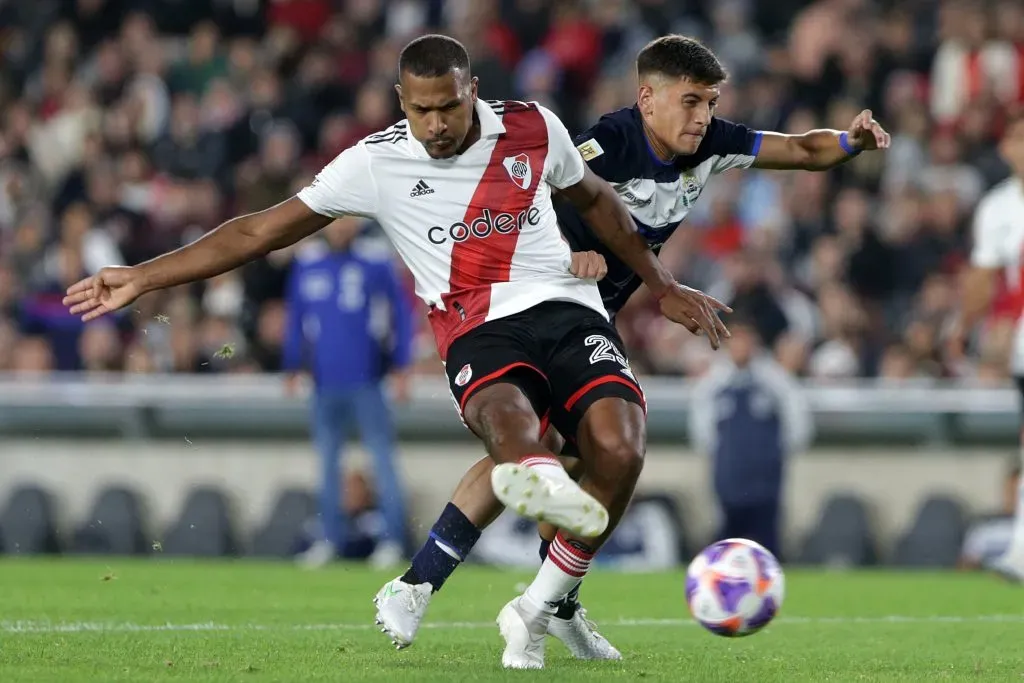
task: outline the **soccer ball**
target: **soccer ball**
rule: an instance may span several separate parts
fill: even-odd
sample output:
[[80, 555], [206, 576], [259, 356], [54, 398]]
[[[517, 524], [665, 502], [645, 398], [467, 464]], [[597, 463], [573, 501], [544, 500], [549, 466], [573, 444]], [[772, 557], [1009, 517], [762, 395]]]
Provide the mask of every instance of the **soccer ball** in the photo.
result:
[[784, 575], [776, 558], [764, 547], [750, 540], [733, 538], [716, 542], [703, 550], [689, 565], [686, 581], [686, 598], [691, 613], [697, 622], [712, 633], [728, 637], [738, 637], [757, 633], [777, 615], [784, 597]]

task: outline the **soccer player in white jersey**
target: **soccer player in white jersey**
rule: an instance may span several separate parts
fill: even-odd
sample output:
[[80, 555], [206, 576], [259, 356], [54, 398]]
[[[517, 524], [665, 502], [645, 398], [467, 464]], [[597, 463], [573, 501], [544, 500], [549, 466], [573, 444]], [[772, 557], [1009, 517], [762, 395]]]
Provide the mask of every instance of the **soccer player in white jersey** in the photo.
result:
[[[999, 146], [1000, 153], [1012, 171], [1011, 177], [993, 188], [983, 197], [975, 212], [970, 266], [964, 274], [960, 317], [951, 335], [951, 348], [956, 354], [962, 350], [966, 337], [989, 311], [995, 295], [998, 275], [1004, 273], [1006, 285], [1024, 308], [1024, 110], [1010, 117]], [[992, 563], [991, 568], [1016, 582], [1024, 582], [1024, 480], [1020, 482], [1010, 545], [1005, 555]], [[1018, 312], [1018, 322], [1010, 358], [1010, 369], [1024, 402], [1024, 310]], [[1024, 427], [1021, 431], [1021, 458], [1024, 463]]]
[[[106, 268], [70, 287], [64, 303], [87, 321], [128, 305], [146, 292], [213, 277], [311, 235], [342, 215], [367, 216], [378, 221], [415, 277], [417, 295], [428, 304], [430, 319], [456, 404], [466, 425], [483, 441], [496, 466], [490, 476], [495, 496], [525, 517], [548, 520], [561, 528], [551, 547], [557, 562], [545, 563], [528, 589], [503, 608], [497, 621], [507, 645], [501, 661], [509, 668], [541, 668], [546, 628], [556, 605], [585, 575], [594, 556], [626, 508], [642, 466], [646, 437], [645, 399], [602, 303], [596, 283], [572, 275], [570, 250], [559, 231], [551, 199], [552, 187], [573, 202], [619, 258], [628, 263], [657, 297], [664, 316], [708, 337], [715, 348], [727, 331], [714, 310], [729, 310], [704, 294], [678, 285], [649, 249], [615, 191], [587, 168], [560, 120], [542, 106], [517, 102], [490, 103], [479, 100], [464, 46], [445, 36], [424, 36], [407, 45], [400, 58], [398, 95], [408, 119], [345, 150], [295, 197], [266, 210], [230, 220], [190, 245], [130, 268]], [[410, 619], [391, 619], [383, 625], [399, 647], [409, 643], [431, 593], [431, 584], [390, 582], [377, 596]], [[580, 487], [540, 440], [550, 422], [562, 433], [576, 434], [588, 476]]]
[[[714, 53], [695, 39], [670, 34], [653, 40], [639, 52], [636, 63], [639, 86], [636, 105], [607, 114], [576, 138], [577, 147], [592, 172], [611, 183], [627, 207], [641, 237], [655, 255], [682, 223], [712, 177], [733, 168], [824, 171], [844, 163], [863, 151], [885, 149], [891, 138], [866, 109], [855, 117], [847, 131], [815, 130], [797, 136], [750, 129], [715, 116], [715, 105], [728, 75]], [[432, 528], [431, 537], [414, 557], [409, 572], [392, 583], [399, 585], [426, 580], [437, 590], [468, 554], [483, 528], [501, 512], [501, 505], [488, 483], [493, 461], [485, 457], [468, 471], [451, 502]], [[598, 284], [605, 308], [613, 317], [643, 282], [639, 274], [604, 244], [605, 239], [570, 202], [555, 202], [561, 230], [575, 253], [599, 253], [606, 260], [607, 274]], [[593, 628], [578, 600], [579, 582], [558, 606], [548, 625], [548, 633], [561, 640], [575, 657], [583, 659], [619, 659], [621, 653]], [[569, 457], [577, 454], [576, 434], [550, 430], [544, 440], [549, 449]], [[540, 553], [544, 563], [564, 561], [563, 551], [550, 545], [556, 530], [542, 523]], [[427, 605], [422, 603], [415, 619], [385, 599], [379, 611], [383, 620], [418, 621]], [[590, 473], [572, 465], [573, 476]], [[450, 557], [441, 548], [452, 550]]]

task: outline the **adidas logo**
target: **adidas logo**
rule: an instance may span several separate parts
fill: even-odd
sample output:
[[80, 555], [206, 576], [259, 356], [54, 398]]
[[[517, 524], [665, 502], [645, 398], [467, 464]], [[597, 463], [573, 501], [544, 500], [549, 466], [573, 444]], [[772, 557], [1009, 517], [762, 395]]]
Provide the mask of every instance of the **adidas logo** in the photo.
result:
[[418, 197], [434, 193], [434, 189], [430, 188], [421, 178], [410, 193], [410, 197]]

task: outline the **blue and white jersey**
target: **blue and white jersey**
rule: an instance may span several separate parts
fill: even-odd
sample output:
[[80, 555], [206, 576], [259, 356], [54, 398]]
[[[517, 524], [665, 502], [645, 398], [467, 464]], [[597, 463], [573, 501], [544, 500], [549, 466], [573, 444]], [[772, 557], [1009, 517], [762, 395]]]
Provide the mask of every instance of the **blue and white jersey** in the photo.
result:
[[[657, 253], [691, 210], [711, 176], [733, 168], [748, 168], [754, 163], [761, 141], [761, 133], [717, 117], [713, 119], [697, 151], [692, 155], [678, 157], [670, 162], [661, 161], [653, 152], [645, 135], [639, 109], [635, 106], [604, 115], [594, 126], [575, 138], [576, 147], [593, 172], [610, 183], [628, 208], [640, 232]], [[608, 262], [608, 275], [598, 283], [605, 308], [612, 314], [617, 312], [641, 284], [640, 278], [596, 237], [579, 214], [567, 201], [559, 201], [557, 207], [560, 226], [573, 251], [599, 251]]]

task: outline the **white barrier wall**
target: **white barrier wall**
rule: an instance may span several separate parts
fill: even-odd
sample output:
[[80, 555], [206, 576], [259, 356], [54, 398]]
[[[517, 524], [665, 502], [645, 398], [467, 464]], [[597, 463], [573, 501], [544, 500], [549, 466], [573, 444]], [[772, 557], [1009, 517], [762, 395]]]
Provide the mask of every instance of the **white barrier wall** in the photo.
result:
[[[237, 519], [247, 529], [264, 522], [279, 489], [290, 486], [315, 487], [317, 467], [316, 456], [305, 442], [158, 442], [39, 440], [0, 440], [0, 507], [14, 486], [31, 483], [41, 484], [58, 496], [60, 520], [67, 528], [83, 520], [100, 488], [114, 484], [136, 488], [147, 500], [154, 541], [177, 514], [187, 488], [199, 484], [213, 484], [228, 492], [234, 505]], [[786, 483], [785, 542], [791, 547], [815, 524], [823, 501], [834, 492], [855, 491], [870, 503], [879, 535], [887, 548], [912, 519], [923, 498], [940, 491], [959, 497], [972, 512], [987, 512], [999, 506], [1007, 455], [1006, 450], [964, 450], [904, 449], [855, 451], [820, 450], [792, 459]], [[639, 488], [646, 492], [664, 492], [680, 497], [687, 529], [695, 543], [707, 540], [716, 532], [717, 512], [710, 488], [709, 462], [686, 449], [652, 446]], [[424, 536], [465, 468], [483, 454], [473, 443], [404, 444], [399, 455], [402, 472], [409, 488], [414, 527]], [[350, 462], [359, 467], [365, 462], [359, 449], [352, 449]]]

